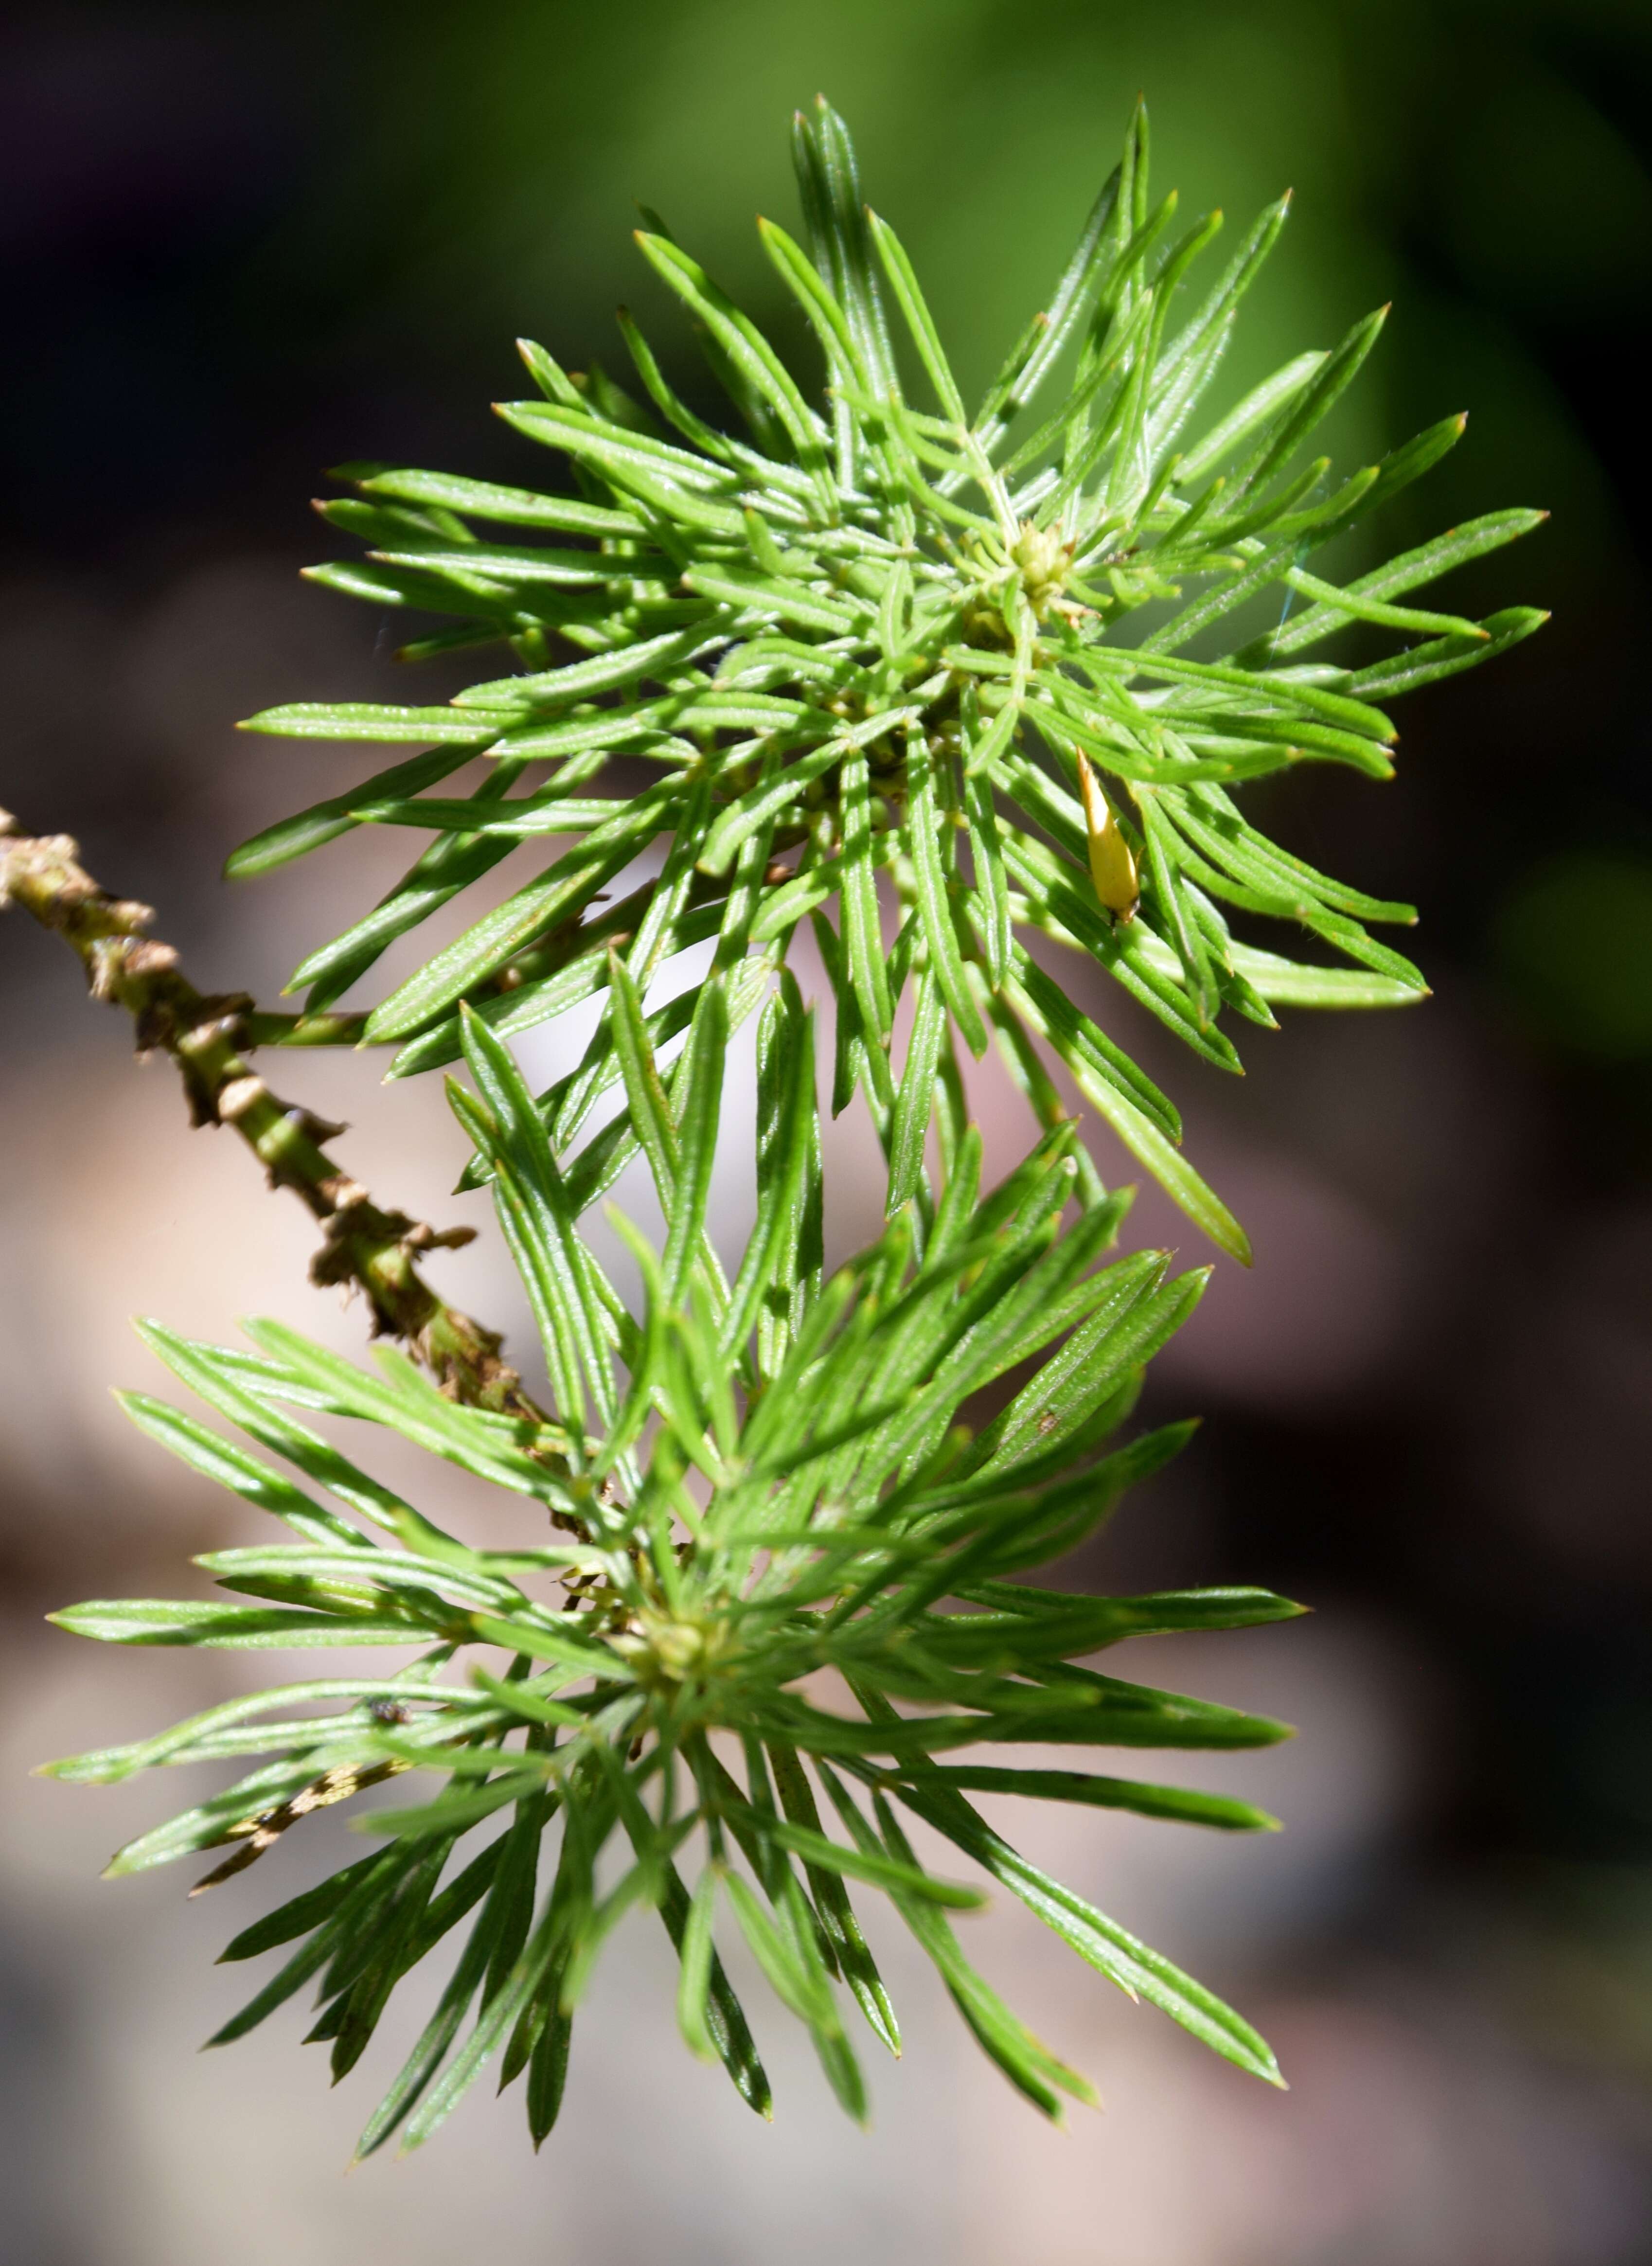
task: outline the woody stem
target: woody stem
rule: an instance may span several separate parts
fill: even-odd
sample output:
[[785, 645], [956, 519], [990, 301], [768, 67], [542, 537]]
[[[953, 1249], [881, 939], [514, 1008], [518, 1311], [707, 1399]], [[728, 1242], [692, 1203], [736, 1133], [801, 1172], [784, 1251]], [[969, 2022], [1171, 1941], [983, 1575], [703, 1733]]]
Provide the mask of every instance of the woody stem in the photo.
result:
[[549, 1422], [502, 1357], [502, 1338], [440, 1297], [420, 1274], [417, 1254], [470, 1241], [475, 1231], [464, 1228], [437, 1232], [398, 1210], [384, 1210], [326, 1154], [322, 1144], [343, 1130], [275, 1096], [246, 1060], [254, 1042], [253, 1002], [245, 995], [201, 995], [184, 974], [175, 948], [144, 933], [154, 917], [149, 907], [112, 896], [79, 866], [77, 844], [69, 837], [29, 837], [8, 813], [0, 812], [0, 909], [14, 902], [69, 945], [82, 962], [92, 996], [128, 1012], [140, 1051], [164, 1050], [178, 1067], [194, 1125], [230, 1125], [266, 1167], [272, 1185], [291, 1189], [322, 1226], [324, 1239], [309, 1271], [315, 1283], [354, 1285], [370, 1304], [376, 1331], [400, 1337], [453, 1398], [540, 1424]]

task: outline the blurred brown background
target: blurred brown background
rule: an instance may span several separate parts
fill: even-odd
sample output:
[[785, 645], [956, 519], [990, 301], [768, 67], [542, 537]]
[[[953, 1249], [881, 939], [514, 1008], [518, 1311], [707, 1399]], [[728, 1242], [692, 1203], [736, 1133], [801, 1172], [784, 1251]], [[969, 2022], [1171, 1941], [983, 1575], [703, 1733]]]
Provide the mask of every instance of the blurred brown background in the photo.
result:
[[[17, 917], [0, 924], [0, 2260], [11, 2266], [413, 2265], [469, 2253], [614, 2266], [653, 2257], [1030, 2266], [1633, 2266], [1652, 2257], [1652, 790], [1648, 789], [1648, 526], [1643, 342], [1652, 298], [1652, 13], [1642, 0], [994, 0], [22, 6], [0, 54], [0, 247], [14, 321], [1, 424], [0, 801], [41, 830], [68, 829], [111, 887], [160, 907], [201, 984], [269, 997], [392, 871], [397, 845], [358, 844], [232, 894], [215, 876], [228, 847], [352, 772], [356, 752], [236, 739], [232, 721], [271, 700], [404, 696], [380, 625], [296, 579], [329, 552], [303, 505], [324, 466], [355, 455], [533, 479], [538, 468], [485, 412], [520, 386], [509, 340], [544, 336], [565, 363], [610, 350], [610, 309], [632, 303], [675, 342], [625, 237], [630, 199], [663, 206], [675, 229], [762, 315], [776, 296], [749, 223], [754, 208], [790, 216], [789, 108], [822, 86], [849, 115], [871, 189], [916, 254], [965, 374], [981, 379], [1063, 257], [1144, 87], [1154, 108], [1157, 175], [1237, 220], [1294, 183], [1298, 203], [1225, 380], [1235, 389], [1391, 296], [1396, 313], [1339, 435], [1347, 459], [1466, 406], [1468, 440], [1379, 530], [1390, 548], [1505, 504], [1552, 508], [1549, 528], [1453, 586], [1445, 603], [1480, 610], [1516, 601], [1556, 619], [1510, 660], [1400, 708], [1400, 783], [1295, 779], [1271, 804], [1286, 840], [1366, 888], [1417, 899], [1436, 999], [1397, 1018], [1301, 1018], [1248, 1037], [1244, 1086], [1151, 1055], [1187, 1104], [1192, 1148], [1258, 1246], [1255, 1274], [1224, 1268], [1152, 1390], [1165, 1413], [1203, 1410], [1192, 1451], [1079, 1571], [1113, 1585], [1254, 1579], [1319, 1609], [1284, 1629], [1141, 1654], [1134, 1669], [1283, 1714], [1303, 1725], [1293, 1747], [1192, 1774], [1252, 1793], [1290, 1830], [1264, 1846], [1085, 1816], [1027, 1832], [1084, 1890], [1233, 1998], [1268, 2032], [1295, 2089], [1283, 2098], [1211, 2061], [1154, 2014], [1131, 2009], [1022, 1914], [976, 1923], [980, 1957], [1059, 2048], [1097, 2075], [1106, 2116], [1048, 2133], [973, 2055], [929, 1977], [888, 1947], [913, 2041], [900, 2069], [877, 2072], [878, 2129], [863, 2138], [837, 2121], [808, 2058], [765, 2026], [781, 2098], [771, 2131], [681, 2053], [658, 1930], [630, 1929], [581, 2020], [569, 2109], [537, 2162], [479, 2091], [424, 2157], [339, 2180], [396, 2039], [337, 2098], [289, 2016], [227, 2057], [192, 2050], [245, 1992], [208, 1964], [223, 1938], [352, 1849], [333, 1819], [267, 1860], [253, 1881], [186, 1907], [176, 1873], [102, 1886], [97, 1868], [171, 1785], [113, 1793], [28, 1781], [40, 1757], [159, 1726], [242, 1672], [186, 1656], [105, 1654], [40, 1625], [70, 1598], [203, 1579], [183, 1561], [239, 1532], [228, 1502], [170, 1466], [122, 1424], [111, 1383], [154, 1384], [125, 1322], [134, 1310], [226, 1335], [238, 1312], [275, 1310], [347, 1348], [360, 1319], [303, 1286], [307, 1224], [223, 1137], [186, 1136], [164, 1065], [140, 1071], [62, 950]], [[380, 1195], [442, 1217], [461, 1147], [430, 1082], [385, 1090], [352, 1057], [288, 1059], [284, 1090], [354, 1122], [345, 1157]], [[528, 1348], [502, 1260], [482, 1250], [442, 1261], [443, 1279]]]

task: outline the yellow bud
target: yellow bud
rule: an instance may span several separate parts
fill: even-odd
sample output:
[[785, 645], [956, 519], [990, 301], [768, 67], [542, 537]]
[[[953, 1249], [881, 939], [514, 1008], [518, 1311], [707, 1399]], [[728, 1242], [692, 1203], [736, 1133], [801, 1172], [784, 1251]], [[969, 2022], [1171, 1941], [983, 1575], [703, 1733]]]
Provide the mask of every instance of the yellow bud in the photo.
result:
[[1095, 891], [1101, 904], [1121, 923], [1132, 919], [1140, 899], [1137, 862], [1122, 835], [1112, 808], [1083, 752], [1077, 751], [1078, 781], [1086, 823], [1090, 869]]

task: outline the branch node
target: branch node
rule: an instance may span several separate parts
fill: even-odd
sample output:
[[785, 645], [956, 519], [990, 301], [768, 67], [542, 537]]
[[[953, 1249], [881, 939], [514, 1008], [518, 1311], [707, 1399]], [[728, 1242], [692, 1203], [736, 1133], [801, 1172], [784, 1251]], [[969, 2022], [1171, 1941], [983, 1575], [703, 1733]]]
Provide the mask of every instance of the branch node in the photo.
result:
[[344, 1135], [349, 1129], [347, 1124], [324, 1119], [302, 1105], [296, 1105], [285, 1110], [285, 1119], [309, 1139], [318, 1145]]
[[402, 1239], [402, 1247], [410, 1253], [421, 1253], [434, 1248], [457, 1249], [464, 1247], [477, 1239], [477, 1232], [473, 1227], [464, 1225], [439, 1231], [424, 1223], [415, 1224]]
[[[339, 1172], [318, 1183], [316, 1193], [326, 1204], [333, 1217], [328, 1223], [329, 1233], [333, 1231], [333, 1222], [340, 1216], [370, 1202], [369, 1193], [364, 1186], [347, 1174]], [[398, 1220], [402, 1215], [393, 1215]]]
[[269, 1097], [269, 1090], [262, 1078], [254, 1073], [248, 1072], [233, 1078], [218, 1089], [216, 1095], [216, 1113], [220, 1122], [234, 1124], [259, 1102]]

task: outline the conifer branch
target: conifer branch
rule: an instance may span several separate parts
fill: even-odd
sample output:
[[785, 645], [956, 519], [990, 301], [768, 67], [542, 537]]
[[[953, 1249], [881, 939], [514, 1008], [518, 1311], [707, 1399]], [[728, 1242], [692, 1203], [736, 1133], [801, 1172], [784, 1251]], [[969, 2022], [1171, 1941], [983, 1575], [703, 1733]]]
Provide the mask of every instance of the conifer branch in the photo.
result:
[[[925, 1868], [896, 1812], [908, 1811], [1034, 1911], [1089, 1966], [1267, 2083], [1276, 2058], [1242, 2014], [1015, 1850], [966, 1797], [1011, 1793], [1242, 1831], [1274, 1822], [1246, 1802], [1126, 1776], [944, 1759], [966, 1749], [1227, 1750], [1271, 1744], [1283, 1724], [1097, 1670], [1095, 1656], [1140, 1635], [1259, 1626], [1302, 1608], [1249, 1587], [1097, 1597], [1038, 1586], [1193, 1429], [1129, 1430], [1146, 1365], [1196, 1306], [1206, 1276], [1115, 1243], [1130, 1191], [1107, 1192], [1044, 1059], [1219, 1250], [1248, 1259], [1243, 1228], [1183, 1154], [1176, 1107], [1046, 964], [1046, 940], [1084, 957], [1208, 1064], [1238, 1070], [1228, 1020], [1421, 1000], [1421, 972], [1368, 929], [1415, 915], [1306, 866], [1245, 815], [1248, 782], [1312, 761], [1389, 777], [1396, 730], [1378, 702], [1485, 662], [1540, 626], [1530, 607], [1473, 619], [1400, 601], [1536, 527], [1538, 511], [1489, 513], [1341, 584], [1306, 571], [1310, 556], [1432, 467], [1462, 433], [1455, 416], [1339, 483], [1301, 453], [1376, 341], [1381, 314], [1279, 370], [1212, 424], [1206, 393], [1285, 204], [1263, 213], [1202, 301], [1178, 296], [1219, 216], [1161, 248], [1174, 198], [1150, 207], [1142, 111], [1064, 273], [972, 416], [899, 240], [862, 202], [847, 130], [823, 102], [793, 135], [807, 246], [765, 222], [764, 245], [816, 336], [826, 389], [812, 402], [768, 339], [658, 225], [640, 246], [692, 320], [747, 437], [713, 427], [677, 397], [630, 317], [621, 325], [646, 400], [523, 345], [538, 398], [502, 406], [508, 424], [560, 458], [554, 486], [528, 489], [396, 464], [355, 464], [323, 518], [367, 549], [311, 574], [384, 610], [446, 620], [406, 656], [494, 647], [493, 674], [438, 706], [293, 701], [248, 720], [255, 733], [413, 750], [240, 846], [230, 874], [259, 874], [369, 824], [432, 837], [395, 888], [298, 965], [296, 1016], [195, 990], [141, 908], [102, 891], [68, 839], [0, 838], [0, 888], [73, 945], [92, 987], [178, 1063], [196, 1123], [230, 1123], [324, 1226], [314, 1279], [359, 1285], [389, 1346], [364, 1370], [273, 1320], [247, 1323], [253, 1353], [141, 1332], [230, 1436], [144, 1393], [122, 1398], [148, 1436], [292, 1531], [196, 1561], [228, 1597], [89, 1600], [52, 1618], [105, 1643], [411, 1653], [390, 1674], [325, 1676], [236, 1697], [164, 1732], [46, 1766], [79, 1783], [235, 1758], [251, 1772], [127, 1845], [109, 1869], [128, 1874], [236, 1844], [201, 1888], [240, 1873], [298, 1820], [408, 1770], [438, 1779], [430, 1798], [354, 1820], [386, 1844], [242, 1931], [226, 1959], [299, 1946], [212, 2043], [242, 2036], [316, 1977], [335, 2078], [355, 2066], [401, 1979], [465, 1923], [450, 1981], [360, 2144], [420, 2145], [496, 2056], [501, 2087], [522, 2076], [536, 2146], [558, 2118], [576, 2012], [609, 1933], [633, 1905], [653, 1905], [677, 1951], [683, 2038], [766, 2116], [770, 2087], [715, 1940], [742, 1938], [856, 2119], [869, 2100], [844, 2015], [898, 2051], [899, 2027], [850, 1897], [881, 1891], [933, 1963], [983, 2050], [1045, 2115], [1093, 2094], [998, 1998], [945, 1917], [983, 1898]], [[325, 1153], [335, 1129], [276, 1099], [246, 1060], [259, 1044], [395, 1044], [391, 1078], [462, 1064], [448, 1097], [534, 1312], [552, 1413], [528, 1400], [495, 1336], [435, 1297], [417, 1254], [456, 1239], [381, 1208]], [[451, 1531], [289, 1412], [319, 1410], [464, 1471], [559, 1531], [501, 1550]], [[804, 983], [831, 1012], [833, 1115], [863, 1100], [888, 1164], [881, 1232], [829, 1274], [820, 1028]], [[755, 1218], [730, 1267], [710, 1232], [731, 1037], [756, 1020]], [[362, 1017], [334, 1010], [387, 949], [519, 852], [536, 867]], [[995, 1036], [1041, 1129], [1033, 1151], [989, 1188], [962, 1071]], [[658, 1246], [609, 1204], [640, 1280], [622, 1297], [581, 1224], [634, 1159], [647, 1163], [665, 1231]], [[530, 1091], [510, 1042], [594, 1008], [584, 1053], [547, 1093]], [[1372, 627], [1410, 640], [1376, 661], [1321, 649]], [[1247, 940], [1256, 917], [1306, 936], [1308, 961]], [[895, 346], [903, 338], [934, 406], [914, 406]], [[1022, 439], [1023, 413], [1059, 381], [1065, 397]], [[480, 762], [471, 792], [431, 793]]]

